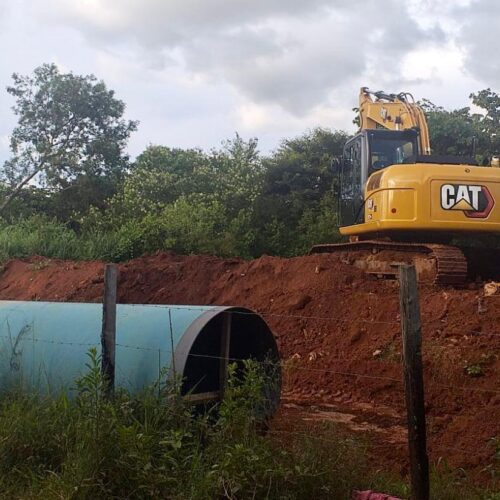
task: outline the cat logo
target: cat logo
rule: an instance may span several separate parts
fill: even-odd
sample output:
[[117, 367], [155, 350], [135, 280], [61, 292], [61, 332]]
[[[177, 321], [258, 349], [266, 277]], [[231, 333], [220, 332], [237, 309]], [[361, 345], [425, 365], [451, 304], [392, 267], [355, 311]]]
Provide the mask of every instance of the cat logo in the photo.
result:
[[457, 210], [462, 211], [468, 218], [487, 218], [494, 206], [494, 199], [486, 186], [471, 185], [445, 184], [441, 186], [441, 207], [445, 210]]

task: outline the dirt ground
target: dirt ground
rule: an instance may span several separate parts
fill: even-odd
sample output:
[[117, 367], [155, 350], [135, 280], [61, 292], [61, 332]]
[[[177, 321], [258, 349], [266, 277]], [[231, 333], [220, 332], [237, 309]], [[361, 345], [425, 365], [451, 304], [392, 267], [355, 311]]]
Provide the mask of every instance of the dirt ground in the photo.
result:
[[[274, 428], [285, 432], [290, 418], [298, 419], [307, 427], [310, 421], [329, 420], [370, 438], [374, 454], [380, 462], [390, 464], [402, 472], [406, 470], [404, 393], [403, 395], [398, 295], [397, 282], [388, 280], [378, 280], [343, 262], [338, 256], [325, 254], [286, 259], [265, 256], [252, 261], [201, 256], [177, 256], [166, 252], [120, 264], [119, 301], [123, 303], [208, 304], [245, 306], [260, 312], [274, 330], [285, 365], [283, 404]], [[483, 283], [470, 283], [461, 289], [421, 284], [420, 295], [423, 330], [423, 353], [429, 450], [432, 463], [445, 460], [452, 466], [481, 472], [485, 477], [491, 472], [495, 453], [500, 444], [500, 294], [484, 297]], [[0, 299], [74, 301], [100, 302], [103, 289], [103, 263], [58, 261], [35, 257], [28, 260], [15, 260], [6, 264], [0, 278]]]

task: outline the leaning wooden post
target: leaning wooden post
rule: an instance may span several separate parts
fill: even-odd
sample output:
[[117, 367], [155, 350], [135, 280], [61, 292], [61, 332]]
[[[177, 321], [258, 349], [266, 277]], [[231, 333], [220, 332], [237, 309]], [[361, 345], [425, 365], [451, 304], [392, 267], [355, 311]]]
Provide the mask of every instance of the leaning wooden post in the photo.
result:
[[430, 495], [429, 468], [426, 444], [426, 429], [424, 399], [423, 372], [421, 345], [421, 324], [416, 271], [414, 266], [404, 264], [399, 267], [400, 299], [400, 308], [403, 348], [404, 379], [407, 414], [409, 451], [412, 497], [416, 500], [428, 500]]
[[103, 308], [102, 331], [101, 336], [102, 358], [101, 369], [103, 377], [106, 383], [106, 389], [108, 397], [112, 396], [114, 392], [115, 372], [115, 355], [116, 333], [116, 309], [117, 297], [118, 269], [116, 265], [112, 264], [105, 265], [104, 285]]

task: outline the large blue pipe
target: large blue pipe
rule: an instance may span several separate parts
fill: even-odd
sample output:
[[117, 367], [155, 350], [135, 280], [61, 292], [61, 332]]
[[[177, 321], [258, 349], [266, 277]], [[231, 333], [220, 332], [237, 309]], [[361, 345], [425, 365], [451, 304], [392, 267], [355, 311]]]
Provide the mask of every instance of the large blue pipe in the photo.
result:
[[[278, 361], [278, 351], [273, 335], [263, 319], [248, 309], [232, 307], [153, 305], [133, 305], [119, 304], [117, 307], [115, 385], [135, 393], [158, 381], [161, 373], [165, 370], [183, 379], [183, 392], [196, 393], [220, 390], [220, 363], [222, 335], [225, 314], [231, 316], [229, 357], [236, 359], [253, 358], [263, 360], [267, 357]], [[53, 392], [74, 387], [75, 379], [85, 373], [89, 347], [95, 346], [101, 352], [102, 305], [92, 303], [31, 302], [0, 301], [0, 382], [4, 387], [15, 383], [31, 389]]]

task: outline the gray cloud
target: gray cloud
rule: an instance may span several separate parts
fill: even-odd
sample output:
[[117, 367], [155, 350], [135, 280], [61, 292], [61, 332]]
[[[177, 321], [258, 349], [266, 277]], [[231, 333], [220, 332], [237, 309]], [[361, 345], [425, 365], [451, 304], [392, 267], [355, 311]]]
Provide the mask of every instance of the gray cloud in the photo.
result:
[[[251, 34], [241, 34], [226, 36], [222, 35], [214, 37], [209, 43], [199, 40], [186, 47], [185, 54], [187, 67], [192, 71], [205, 74], [215, 74], [231, 83], [253, 101], [263, 103], [275, 103], [295, 112], [303, 112], [324, 99], [330, 89], [342, 83], [351, 75], [363, 70], [364, 62], [352, 56], [345, 41], [349, 35], [348, 29], [339, 26], [333, 33], [330, 22], [323, 23], [319, 22], [306, 26], [302, 25], [290, 30], [294, 35], [273, 30], [267, 27]], [[300, 22], [290, 21], [289, 27]], [[295, 35], [300, 28], [300, 36]]]
[[[59, 17], [74, 22], [96, 34], [105, 37], [114, 37], [119, 36], [136, 37], [140, 44], [178, 46], [193, 38], [199, 38], [212, 33], [255, 24], [272, 17], [287, 17], [301, 15], [308, 15], [329, 4], [328, 0], [266, 0], [179, 0], [90, 0], [82, 2], [68, 2], [64, 0], [50, 0], [50, 4]], [[339, 5], [345, 4], [347, 0], [339, 0]]]
[[500, 3], [496, 0], [476, 0], [466, 6], [452, 9], [450, 14], [461, 24], [456, 36], [457, 44], [465, 50], [465, 67], [470, 73], [484, 82], [488, 86], [500, 87], [500, 60], [498, 56], [498, 36], [500, 25]]
[[338, 0], [334, 2], [326, 0], [231, 0], [88, 0], [84, 2], [67, 2], [63, 0], [51, 0], [59, 19], [77, 28], [95, 43], [109, 47], [125, 43], [144, 53], [149, 61], [156, 58], [159, 65], [180, 64], [189, 72], [211, 80], [226, 82], [255, 103], [277, 104], [292, 113], [300, 115], [325, 102], [335, 89], [353, 79], [357, 82], [371, 70], [381, 69], [380, 80], [395, 81], [399, 76], [398, 61], [413, 49], [442, 41], [445, 34], [437, 27], [425, 30], [413, 19], [404, 2], [396, 0], [385, 0], [383, 9], [377, 0]]

